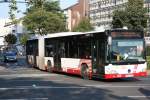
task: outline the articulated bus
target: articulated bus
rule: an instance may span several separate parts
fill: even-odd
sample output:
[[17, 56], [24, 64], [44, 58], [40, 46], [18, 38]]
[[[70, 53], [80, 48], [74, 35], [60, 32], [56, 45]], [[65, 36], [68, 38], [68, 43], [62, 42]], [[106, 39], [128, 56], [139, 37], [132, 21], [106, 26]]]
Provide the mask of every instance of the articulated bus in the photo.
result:
[[84, 78], [87, 79], [91, 79], [92, 77], [96, 77], [105, 79], [122, 78], [142, 76], [147, 76], [147, 72], [146, 71], [147, 67], [145, 51], [145, 43], [143, 33], [144, 32], [138, 31], [119, 29], [115, 29], [113, 30], [109, 30], [90, 32], [66, 32], [51, 34], [49, 34], [45, 36], [38, 37], [28, 40], [26, 46], [27, 61], [29, 64], [42, 70], [45, 70], [51, 72], [62, 72], [72, 74], [80, 75]]

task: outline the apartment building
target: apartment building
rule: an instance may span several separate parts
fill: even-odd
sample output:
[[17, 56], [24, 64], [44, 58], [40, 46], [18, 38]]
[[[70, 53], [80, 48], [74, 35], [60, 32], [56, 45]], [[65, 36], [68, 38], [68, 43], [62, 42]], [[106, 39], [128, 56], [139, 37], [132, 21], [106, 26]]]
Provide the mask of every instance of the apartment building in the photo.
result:
[[145, 5], [144, 6], [147, 10], [148, 21], [147, 22], [147, 30], [146, 28], [147, 33], [146, 36], [150, 36], [150, 0], [145, 0]]
[[70, 31], [79, 23], [82, 18], [83, 20], [83, 18], [88, 16], [88, 10], [89, 12], [88, 7], [88, 0], [77, 0], [79, 1], [75, 4], [65, 9], [64, 8], [64, 13], [66, 16], [66, 28]]
[[16, 25], [9, 23], [12, 22], [8, 19], [0, 19], [0, 45], [5, 45], [6, 41], [5, 43], [4, 38], [6, 35], [11, 33], [14, 34], [19, 38], [20, 35], [25, 32], [25, 30], [22, 24], [22, 22], [21, 22]]
[[91, 22], [91, 23], [95, 28], [98, 27], [102, 27], [104, 28], [111, 27], [110, 24], [111, 26], [113, 11], [116, 9], [124, 9], [125, 6], [128, 1], [129, 0], [89, 0], [89, 15]]
[[[104, 28], [111, 27], [112, 18], [113, 14], [113, 11], [117, 9], [124, 9], [125, 5], [127, 4], [128, 0], [89, 0], [89, 14], [91, 22], [91, 24], [95, 27], [102, 27]], [[148, 21], [148, 28], [146, 29], [147, 31], [147, 33], [150, 37], [150, 0], [144, 0], [145, 3], [144, 6], [145, 7], [147, 8], [147, 14], [149, 18]]]

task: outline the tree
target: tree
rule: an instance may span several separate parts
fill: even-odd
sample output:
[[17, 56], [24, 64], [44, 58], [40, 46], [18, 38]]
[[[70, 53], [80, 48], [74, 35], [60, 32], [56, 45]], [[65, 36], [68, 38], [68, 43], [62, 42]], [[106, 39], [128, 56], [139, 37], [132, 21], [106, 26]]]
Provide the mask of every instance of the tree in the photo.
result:
[[147, 27], [147, 23], [146, 10], [144, 7], [144, 1], [142, 0], [128, 0], [127, 6], [126, 6], [124, 10], [120, 11], [114, 11], [113, 15], [113, 19], [112, 24], [113, 24], [113, 28], [120, 28], [120, 26], [123, 27], [121, 26], [126, 26], [129, 28], [127, 29], [142, 30]]
[[50, 33], [65, 31], [65, 27], [64, 20], [60, 17], [62, 16], [58, 16], [58, 15], [51, 12], [48, 12], [41, 9], [40, 9], [37, 11], [32, 13], [28, 13], [24, 18], [23, 24], [24, 24], [27, 29], [36, 34], [44, 35]]
[[10, 18], [12, 22], [12, 23], [16, 24], [17, 23], [15, 14], [16, 14], [18, 7], [17, 9], [17, 5], [16, 0], [10, 0], [9, 9], [10, 9], [8, 13], [9, 13]]
[[117, 10], [113, 12], [113, 18], [112, 25], [113, 23], [113, 28], [122, 28], [124, 26], [125, 22], [125, 17], [124, 13], [125, 15], [124, 11], [118, 10]]
[[24, 34], [19, 38], [20, 44], [21, 44], [25, 46], [28, 39], [29, 39], [29, 35], [28, 34]]
[[60, 32], [65, 31], [65, 19], [64, 15], [60, 11], [59, 5], [58, 7], [58, 2], [54, 1], [38, 0], [29, 0], [33, 2], [28, 3], [30, 4], [30, 6], [26, 14], [26, 15], [23, 20], [23, 23], [28, 30], [36, 34], [44, 35], [49, 33]]
[[93, 28], [90, 23], [90, 20], [86, 18], [83, 18], [79, 23], [78, 25], [73, 28], [73, 31], [76, 32], [85, 32], [93, 30]]
[[28, 10], [29, 12], [34, 10], [38, 8], [42, 8], [46, 10], [47, 11], [54, 12], [52, 11], [56, 12], [61, 11], [60, 7], [59, 6], [59, 1], [49, 0], [28, 0], [29, 9]]
[[13, 34], [9, 34], [4, 37], [5, 41], [9, 44], [7, 45], [15, 44], [17, 41], [17, 37]]
[[48, 1], [44, 3], [44, 7], [46, 11], [55, 12], [53, 13], [58, 13], [59, 12], [60, 14], [61, 9], [59, 5], [59, 2], [58, 1], [48, 2]]

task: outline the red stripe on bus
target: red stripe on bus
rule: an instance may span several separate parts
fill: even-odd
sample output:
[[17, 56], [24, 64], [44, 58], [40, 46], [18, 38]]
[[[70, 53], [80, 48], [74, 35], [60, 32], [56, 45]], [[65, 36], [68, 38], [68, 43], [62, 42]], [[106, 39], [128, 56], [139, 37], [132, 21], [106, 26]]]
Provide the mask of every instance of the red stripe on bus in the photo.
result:
[[139, 72], [139, 73], [125, 74], [105, 74], [104, 77], [106, 79], [121, 78], [134, 77], [142, 76], [146, 77], [147, 76], [147, 72]]

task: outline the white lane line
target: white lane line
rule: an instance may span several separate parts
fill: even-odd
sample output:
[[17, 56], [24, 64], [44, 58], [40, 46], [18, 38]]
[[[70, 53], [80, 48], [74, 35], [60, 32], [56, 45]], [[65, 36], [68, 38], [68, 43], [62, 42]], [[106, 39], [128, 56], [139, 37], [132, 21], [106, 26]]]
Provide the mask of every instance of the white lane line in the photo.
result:
[[7, 77], [11, 78], [18, 77], [38, 77], [51, 76], [57, 76], [57, 74], [11, 74], [9, 75], [0, 75], [0, 78], [6, 78], [4, 77], [8, 78]]
[[136, 85], [128, 86], [123, 85], [121, 86], [122, 85], [119, 86], [115, 85], [117, 86], [111, 85], [91, 85], [77, 86], [41, 86], [34, 84], [30, 86], [21, 86], [11, 87], [5, 88], [7, 87], [2, 88], [4, 87], [0, 88], [0, 91], [11, 90], [24, 90], [39, 89], [74, 89], [89, 88], [141, 88], [141, 87], [145, 88], [149, 88], [150, 86], [150, 85], [146, 84], [147, 85], [140, 85], [134, 86]]
[[63, 87], [59, 86], [61, 87], [57, 86], [59, 87], [47, 86], [38, 86], [34, 85], [32, 86], [24, 86], [18, 87], [14, 87], [10, 88], [12, 87], [8, 88], [0, 88], [0, 91], [13, 90], [26, 90], [39, 89], [77, 89], [88, 88], [86, 87], [71, 86], [69, 87], [70, 86], [66, 87]]
[[126, 97], [133, 98], [150, 98], [150, 96], [128, 96]]
[[[61, 80], [57, 79], [59, 80], [55, 79], [57, 80], [49, 78], [48, 80], [15, 80], [16, 83], [17, 82], [64, 82], [64, 80]], [[11, 81], [15, 82], [13, 80], [9, 80]]]
[[145, 88], [146, 87], [150, 87], [150, 84], [141, 84], [137, 85], [139, 84], [133, 85], [113, 85], [109, 84], [111, 85], [85, 85], [83, 86], [89, 87], [102, 88], [137, 88], [141, 87]]
[[48, 98], [23, 98], [21, 99], [0, 99], [1, 100], [48, 100]]

